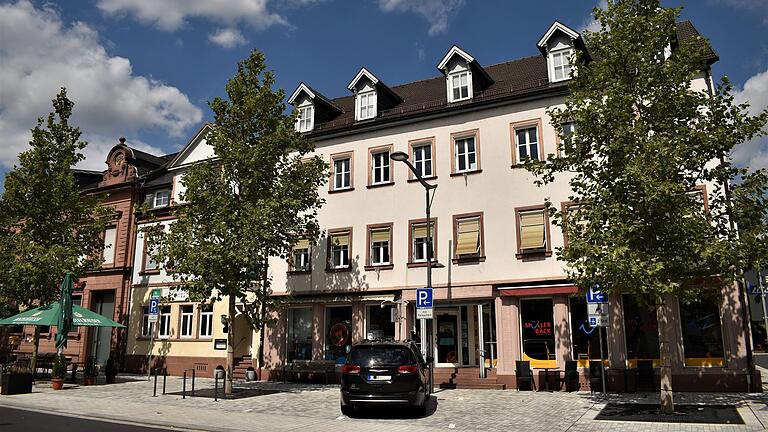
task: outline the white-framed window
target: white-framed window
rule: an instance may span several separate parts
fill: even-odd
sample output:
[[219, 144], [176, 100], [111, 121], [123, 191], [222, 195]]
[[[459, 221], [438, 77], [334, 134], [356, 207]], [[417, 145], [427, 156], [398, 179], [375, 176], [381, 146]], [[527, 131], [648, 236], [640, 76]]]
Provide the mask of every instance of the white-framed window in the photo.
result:
[[474, 136], [467, 136], [469, 137], [454, 138], [455, 168], [455, 172], [460, 172], [473, 171], [477, 169], [477, 163], [476, 144]]
[[200, 325], [199, 338], [208, 338], [212, 337], [213, 323], [213, 314], [212, 305], [205, 304], [200, 307]]
[[418, 173], [423, 177], [431, 177], [433, 174], [432, 146], [430, 142], [425, 144], [420, 144], [412, 146], [412, 155], [413, 163]]
[[160, 208], [168, 206], [170, 202], [170, 190], [161, 190], [163, 191], [158, 191], [154, 193], [154, 198], [152, 208]]
[[480, 216], [470, 216], [455, 219], [455, 232], [456, 237], [455, 241], [455, 258], [465, 258], [478, 257], [481, 255], [482, 241], [482, 229]]
[[[145, 244], [144, 255], [144, 266], [143, 271], [152, 270], [158, 270], [159, 266], [158, 262], [153, 259], [152, 255], [154, 252], [153, 248], [150, 247], [149, 244]], [[144, 235], [144, 241], [148, 243], [148, 238]]]
[[429, 238], [426, 222], [414, 223], [411, 224], [411, 233], [412, 251], [411, 262], [417, 263], [427, 261], [428, 254], [432, 257], [434, 257], [434, 220], [429, 224], [432, 237], [432, 248], [429, 247]]
[[550, 55], [552, 71], [552, 81], [562, 81], [570, 78], [571, 66], [571, 61], [572, 49], [565, 49], [552, 52]]
[[528, 127], [520, 128], [515, 129], [515, 134], [517, 154], [517, 162], [520, 163], [527, 159], [539, 160], [539, 143], [538, 130], [537, 126], [532, 126]]
[[193, 337], [193, 323], [194, 309], [193, 305], [181, 305], [180, 308], [180, 332], [179, 330], [180, 337]]
[[337, 158], [333, 160], [333, 174], [334, 178], [333, 189], [338, 190], [347, 189], [351, 187], [351, 157], [344, 157], [342, 158]]
[[292, 253], [292, 271], [308, 271], [311, 269], [310, 264], [310, 257], [309, 253], [310, 249], [310, 243], [308, 239], [301, 239], [293, 246]]
[[298, 116], [296, 122], [296, 130], [300, 132], [310, 132], [313, 128], [313, 106], [311, 105], [298, 108]]
[[171, 318], [171, 306], [160, 306], [158, 338], [170, 338]]
[[472, 94], [471, 89], [471, 77], [468, 71], [451, 74], [449, 77], [451, 102], [455, 102], [465, 100], [470, 98]]
[[389, 150], [385, 150], [372, 153], [371, 158], [371, 184], [381, 184], [390, 182], [390, 154]]
[[374, 118], [376, 115], [376, 91], [368, 91], [357, 95], [357, 120], [364, 120]]
[[110, 264], [114, 262], [114, 258], [116, 249], [116, 239], [117, 227], [107, 227], [104, 233], [103, 260], [104, 264]]
[[388, 227], [383, 227], [379, 228], [371, 228], [369, 236], [370, 240], [370, 265], [375, 266], [387, 265], [391, 263], [390, 258], [390, 247], [391, 229]]
[[142, 318], [141, 333], [141, 337], [151, 337], [152, 332], [153, 330], [154, 324], [149, 321], [149, 307], [142, 307]]
[[350, 254], [350, 233], [349, 231], [331, 234], [329, 241], [330, 241], [330, 257], [329, 264], [331, 269], [349, 268], [350, 264], [349, 258]]

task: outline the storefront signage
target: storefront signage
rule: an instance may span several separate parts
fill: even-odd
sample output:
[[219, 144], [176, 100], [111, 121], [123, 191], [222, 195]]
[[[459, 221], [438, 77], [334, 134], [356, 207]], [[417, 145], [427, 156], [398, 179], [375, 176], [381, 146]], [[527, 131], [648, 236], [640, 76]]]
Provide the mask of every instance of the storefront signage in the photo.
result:
[[524, 323], [524, 328], [527, 330], [533, 331], [534, 334], [539, 336], [546, 335], [552, 335], [552, 321], [530, 321]]

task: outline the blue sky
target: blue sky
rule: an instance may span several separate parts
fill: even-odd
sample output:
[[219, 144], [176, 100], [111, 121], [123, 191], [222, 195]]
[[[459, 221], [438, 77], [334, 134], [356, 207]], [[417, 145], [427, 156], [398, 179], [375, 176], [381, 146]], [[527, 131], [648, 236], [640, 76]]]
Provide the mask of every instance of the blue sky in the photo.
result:
[[[459, 44], [485, 65], [537, 54], [535, 43], [555, 18], [579, 31], [591, 24], [590, 12], [599, 0], [564, 0], [545, 2], [476, 0], [84, 0], [51, 2], [0, 2], [0, 175], [14, 165], [17, 153], [25, 149], [36, 118], [50, 111], [50, 100], [60, 86], [67, 86], [76, 105], [74, 122], [81, 126], [90, 144], [84, 168], [103, 169], [107, 150], [125, 135], [129, 144], [157, 153], [176, 152], [211, 114], [205, 102], [224, 93], [224, 83], [233, 74], [237, 60], [246, 57], [251, 48], [262, 50], [281, 87], [289, 94], [303, 80], [331, 98], [348, 94], [346, 86], [362, 65], [391, 85], [437, 76], [436, 64], [453, 43]], [[715, 76], [728, 75], [737, 87], [739, 100], [749, 100], [758, 108], [768, 106], [768, 0], [701, 0], [697, 1], [664, 1], [665, 6], [684, 6], [681, 19], [690, 19], [705, 37], [709, 38], [722, 60], [714, 66]], [[736, 159], [754, 166], [768, 166], [768, 142], [764, 138], [736, 151]]]

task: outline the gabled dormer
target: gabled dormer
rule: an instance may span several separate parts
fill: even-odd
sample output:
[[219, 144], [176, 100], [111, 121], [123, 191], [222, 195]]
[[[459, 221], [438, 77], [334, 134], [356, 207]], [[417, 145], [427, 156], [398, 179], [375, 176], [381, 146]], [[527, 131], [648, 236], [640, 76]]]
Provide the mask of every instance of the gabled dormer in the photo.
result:
[[580, 34], [562, 23], [555, 21], [541, 38], [536, 45], [547, 60], [548, 79], [550, 83], [564, 81], [570, 79], [576, 50], [581, 50], [586, 52], [584, 42]]
[[355, 94], [355, 121], [363, 121], [376, 118], [381, 110], [388, 109], [402, 102], [402, 98], [398, 95], [364, 67], [363, 67], [349, 84], [348, 89]]
[[447, 99], [449, 103], [459, 102], [472, 99], [475, 92], [481, 91], [493, 84], [493, 80], [490, 76], [474, 57], [456, 45], [453, 45], [437, 66], [437, 69], [441, 71], [446, 77], [446, 89]]
[[343, 112], [340, 108], [335, 105], [327, 98], [306, 84], [301, 82], [288, 100], [288, 103], [294, 106], [298, 113], [295, 127], [298, 132], [310, 132], [314, 129], [316, 124], [330, 120]]

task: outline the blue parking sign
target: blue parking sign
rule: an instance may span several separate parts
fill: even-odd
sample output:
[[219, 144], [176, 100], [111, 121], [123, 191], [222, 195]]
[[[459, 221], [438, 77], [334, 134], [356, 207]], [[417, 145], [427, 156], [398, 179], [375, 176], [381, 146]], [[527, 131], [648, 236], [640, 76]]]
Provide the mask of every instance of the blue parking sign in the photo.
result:
[[606, 295], [600, 288], [599, 284], [596, 284], [588, 290], [587, 295], [587, 303], [607, 303], [608, 300]]
[[153, 298], [149, 300], [149, 313], [152, 314], [158, 314], [159, 304], [159, 299]]
[[433, 308], [433, 290], [430, 288], [418, 288], [416, 294], [416, 308]]

